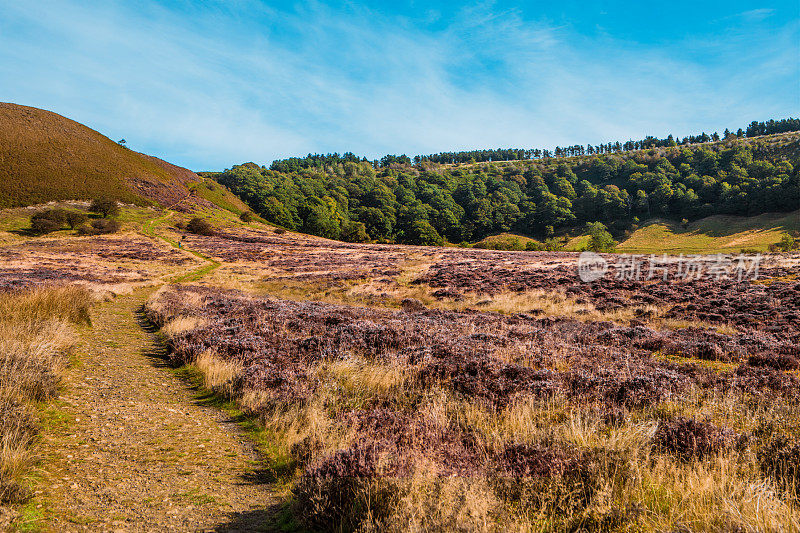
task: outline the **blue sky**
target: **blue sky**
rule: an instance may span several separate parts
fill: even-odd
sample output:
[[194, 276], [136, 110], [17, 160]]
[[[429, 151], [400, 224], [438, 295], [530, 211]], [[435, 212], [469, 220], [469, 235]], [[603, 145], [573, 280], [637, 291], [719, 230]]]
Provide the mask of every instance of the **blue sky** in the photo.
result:
[[445, 2], [262, 2], [251, 0], [222, 2], [0, 1], [0, 100], [45, 108], [82, 122], [114, 139], [126, 138], [130, 147], [197, 170], [222, 169], [247, 160], [267, 164], [276, 158], [316, 152], [350, 151], [373, 158], [389, 153], [413, 154], [491, 147], [549, 147], [711, 131], [745, 126], [749, 121], [800, 115], [800, 2], [766, 2], [559, 2], [537, 3], [485, 2], [469, 4]]

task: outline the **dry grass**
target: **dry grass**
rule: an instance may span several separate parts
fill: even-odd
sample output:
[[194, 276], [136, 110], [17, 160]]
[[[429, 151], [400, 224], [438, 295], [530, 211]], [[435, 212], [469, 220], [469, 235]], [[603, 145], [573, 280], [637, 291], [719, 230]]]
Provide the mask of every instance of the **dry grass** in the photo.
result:
[[[559, 517], [566, 522], [554, 523], [551, 508], [533, 506], [506, 517], [506, 526], [531, 531], [548, 531], [569, 529], [571, 522], [583, 520], [587, 530], [597, 530], [596, 515], [608, 515], [616, 510], [639, 507], [636, 531], [666, 531], [678, 524], [688, 527], [690, 531], [727, 531], [740, 527], [742, 531], [797, 531], [800, 526], [800, 511], [775, 485], [761, 477], [752, 457], [735, 451], [692, 462], [676, 461], [672, 456], [654, 455], [650, 444], [657, 425], [653, 419], [639, 412], [640, 421], [633, 420], [619, 427], [610, 427], [599, 418], [597, 411], [566, 408], [564, 400], [552, 399], [544, 402], [524, 401], [499, 411], [437, 391], [422, 408], [444, 426], [455, 423], [473, 432], [488, 452], [498, 449], [508, 442], [534, 443], [559, 442], [571, 449], [593, 450], [598, 454], [600, 468], [593, 472], [595, 484], [604, 488], [595, 494], [581, 514]], [[728, 418], [737, 405], [730, 396], [703, 403], [693, 414], [717, 412], [716, 420]], [[773, 417], [784, 415], [763, 402], [748, 413], [737, 412], [751, 429], [757, 420], [764, 420], [765, 410]], [[498, 508], [491, 513], [496, 517], [502, 514]]]
[[[194, 364], [201, 373], [204, 379], [204, 384], [206, 388], [222, 394], [228, 397], [233, 397], [233, 383], [237, 376], [243, 371], [243, 367], [236, 362], [219, 359], [212, 351], [208, 350], [198, 356]], [[176, 322], [172, 321], [168, 326]]]
[[52, 398], [57, 395], [62, 371], [68, 362], [68, 349], [74, 341], [71, 323], [89, 323], [88, 309], [95, 299], [87, 289], [73, 287], [49, 288], [40, 288], [25, 292], [4, 295], [0, 300], [0, 415], [0, 504], [22, 500], [25, 496], [24, 477], [36, 461], [34, 441], [38, 430], [32, 405]]
[[168, 337], [192, 330], [205, 324], [205, 320], [198, 317], [182, 316], [169, 321], [161, 330]]
[[36, 324], [53, 319], [76, 323], [89, 323], [88, 309], [94, 301], [93, 295], [84, 288], [76, 286], [66, 286], [53, 288], [36, 288], [32, 290], [4, 296], [0, 300], [0, 321], [22, 324]]
[[[206, 374], [206, 384], [237, 400], [240, 406], [258, 416], [269, 438], [270, 451], [293, 490], [299, 518], [310, 528], [373, 531], [800, 531], [796, 485], [765, 469], [763, 449], [773, 436], [800, 436], [800, 416], [792, 392], [763, 396], [738, 389], [690, 387], [679, 394], [641, 403], [617, 404], [604, 397], [581, 399], [565, 388], [546, 396], [521, 394], [507, 403], [490, 401], [473, 390], [424, 378], [424, 360], [395, 358], [387, 353], [364, 350], [358, 342], [338, 344], [334, 353], [326, 346], [304, 349], [295, 357], [308, 362], [300, 374], [314, 384], [297, 396], [279, 396], [256, 382], [236, 388], [225, 388], [243, 373], [235, 350], [224, 359], [225, 342], [220, 341], [219, 353], [200, 352], [191, 362]], [[374, 319], [374, 324], [420, 324], [440, 315], [411, 310], [391, 312], [368, 309], [330, 311], [323, 321], [319, 306], [289, 307], [294, 312], [282, 317], [274, 306], [255, 307], [252, 316], [233, 295], [209, 294], [231, 299], [230, 316], [252, 338], [274, 338], [276, 350], [292, 354], [294, 337], [306, 341], [311, 337], [293, 319], [299, 317], [316, 338], [348, 339], [362, 330], [348, 325]], [[468, 298], [451, 304], [512, 315], [538, 304], [543, 314], [625, 322], [636, 316], [625, 310], [604, 313], [565, 297], [543, 293], [486, 295], [484, 305]], [[679, 448], [657, 447], [659, 428], [680, 418], [725, 429], [732, 438], [702, 455], [682, 456]], [[174, 302], [193, 298], [201, 309], [169, 308], [156, 297], [150, 303], [178, 333], [196, 325], [195, 315], [208, 317], [198, 339], [214, 340], [215, 317], [200, 310], [210, 302], [184, 290]], [[550, 339], [544, 333], [534, 341], [547, 357], [531, 360], [531, 366], [568, 371], [578, 362], [577, 345]], [[495, 361], [525, 363], [525, 350], [535, 351], [530, 343], [517, 344], [510, 332], [498, 327], [483, 340]], [[642, 307], [661, 328], [682, 328], [680, 321], [663, 318], [658, 306]], [[473, 312], [457, 318], [444, 314], [454, 331], [464, 317], [479, 316], [485, 321], [517, 319]], [[391, 327], [382, 331], [361, 325], [373, 345], [390, 338]], [[645, 375], [633, 356], [619, 372]], [[517, 451], [530, 470], [517, 469], [507, 453]], [[735, 379], [733, 364], [709, 361], [728, 374], [727, 380]], [[414, 341], [413, 347], [434, 348], [435, 342]], [[267, 379], [278, 378], [278, 365], [270, 367]], [[262, 320], [274, 327], [260, 329], [250, 322]], [[596, 379], [607, 379], [600, 360]], [[466, 341], [453, 332], [453, 343]], [[584, 362], [605, 356], [599, 351]], [[475, 381], [494, 379], [488, 373]]]

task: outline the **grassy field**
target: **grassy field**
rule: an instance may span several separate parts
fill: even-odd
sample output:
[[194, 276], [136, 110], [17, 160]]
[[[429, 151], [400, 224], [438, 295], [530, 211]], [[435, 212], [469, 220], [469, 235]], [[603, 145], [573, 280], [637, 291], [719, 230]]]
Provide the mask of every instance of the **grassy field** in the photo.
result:
[[630, 238], [621, 243], [616, 250], [622, 253], [738, 253], [741, 249], [767, 251], [769, 245], [778, 242], [783, 235], [791, 231], [800, 231], [800, 210], [791, 213], [765, 214], [753, 217], [742, 217], [717, 215], [693, 222], [683, 229], [679, 223], [668, 221], [653, 221], [633, 233]]
[[56, 397], [59, 391], [60, 375], [68, 360], [67, 350], [73, 343], [72, 324], [89, 323], [88, 309], [94, 299], [87, 289], [75, 287], [56, 288], [41, 288], [5, 296], [0, 302], [0, 366], [3, 378], [0, 382], [0, 492], [0, 512], [5, 505], [23, 502], [29, 495], [25, 480], [37, 461], [36, 440], [39, 429], [34, 407]]

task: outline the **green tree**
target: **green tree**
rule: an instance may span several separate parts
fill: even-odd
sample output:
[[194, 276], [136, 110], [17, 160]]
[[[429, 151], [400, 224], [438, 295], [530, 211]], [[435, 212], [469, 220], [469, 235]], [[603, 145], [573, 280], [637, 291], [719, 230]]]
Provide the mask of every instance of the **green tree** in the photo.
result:
[[99, 198], [94, 200], [93, 200], [89, 208], [89, 211], [101, 214], [104, 218], [115, 217], [119, 214], [119, 207], [116, 200], [108, 198]]
[[614, 240], [612, 236], [607, 230], [606, 226], [598, 221], [587, 225], [588, 232], [590, 236], [590, 239], [587, 245], [587, 250], [598, 252], [613, 252], [617, 244]]
[[303, 232], [328, 238], [335, 239], [339, 238], [341, 230], [341, 220], [336, 210], [335, 203], [329, 196], [323, 199], [313, 196], [306, 199], [301, 206], [300, 212], [303, 222], [301, 228]]
[[65, 215], [65, 220], [70, 229], [74, 229], [88, 221], [88, 216], [84, 213], [76, 211], [67, 211]]

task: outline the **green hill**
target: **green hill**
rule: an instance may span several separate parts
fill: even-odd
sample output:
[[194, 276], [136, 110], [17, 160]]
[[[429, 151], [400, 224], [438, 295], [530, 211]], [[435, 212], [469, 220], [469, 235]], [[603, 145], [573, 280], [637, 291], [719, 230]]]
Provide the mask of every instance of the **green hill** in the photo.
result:
[[[765, 213], [790, 212], [800, 207], [800, 132], [757, 135], [751, 137], [730, 136], [715, 141], [675, 144], [642, 149], [604, 151], [593, 148], [588, 156], [576, 147], [564, 156], [457, 164], [423, 160], [413, 165], [409, 156], [388, 156], [372, 162], [351, 153], [308, 156], [274, 161], [269, 167], [247, 162], [212, 176], [235, 193], [265, 219], [289, 229], [334, 239], [432, 245], [443, 243], [479, 242], [487, 237], [510, 233], [527, 235], [542, 242], [548, 235], [580, 232], [588, 223], [601, 222], [616, 236], [634, 230], [646, 220], [696, 221], [713, 215], [751, 217]], [[501, 150], [486, 152], [503, 158], [511, 155]]]
[[616, 250], [623, 253], [736, 253], [743, 249], [766, 252], [770, 244], [776, 244], [784, 234], [800, 231], [800, 210], [789, 213], [769, 213], [751, 217], [742, 217], [717, 215], [705, 218], [689, 223], [685, 228], [680, 224], [671, 221], [654, 220], [633, 232], [630, 237], [619, 245]]
[[186, 209], [209, 207], [223, 202], [226, 208], [240, 211], [247, 208], [244, 204], [219, 185], [213, 183], [214, 191], [205, 191], [200, 177], [192, 171], [126, 148], [82, 124], [45, 110], [8, 103], [0, 103], [0, 207], [12, 207], [36, 204], [56, 200], [72, 200], [108, 197], [124, 202], [140, 205], [156, 204], [166, 206], [179, 204]]
[[[684, 226], [677, 222], [661, 219], [652, 219], [645, 222], [616, 247], [616, 252], [631, 254], [680, 254], [695, 254], [738, 253], [742, 250], [766, 252], [771, 244], [777, 244], [785, 234], [794, 235], [800, 231], [800, 210], [789, 213], [768, 213], [750, 217], [716, 215], [700, 219]], [[529, 241], [538, 242], [526, 236], [512, 233], [504, 233], [475, 242], [472, 247], [507, 250], [523, 250]], [[562, 234], [555, 239], [562, 251], [579, 251], [585, 249], [591, 236], [581, 232], [566, 239]]]

